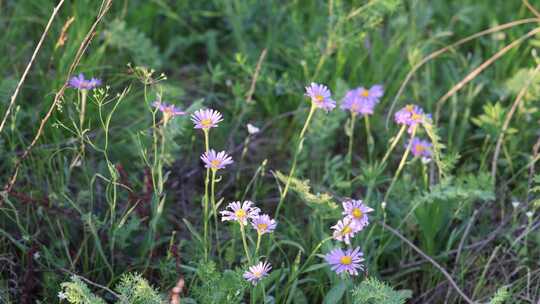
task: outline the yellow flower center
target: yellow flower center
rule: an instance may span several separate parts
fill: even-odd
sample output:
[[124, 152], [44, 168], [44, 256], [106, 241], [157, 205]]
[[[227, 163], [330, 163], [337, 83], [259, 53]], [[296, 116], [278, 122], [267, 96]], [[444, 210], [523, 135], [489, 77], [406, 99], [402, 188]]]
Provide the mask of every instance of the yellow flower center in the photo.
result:
[[417, 153], [421, 153], [425, 151], [425, 147], [419, 144], [420, 145], [416, 145], [415, 150]]
[[242, 218], [246, 217], [246, 211], [242, 209], [240, 209], [236, 211], [235, 214], [238, 218], [242, 219]]
[[260, 278], [262, 276], [262, 272], [260, 271], [253, 271], [253, 275], [258, 278]]
[[203, 119], [202, 121], [201, 119], [201, 124], [204, 128], [208, 128], [211, 127], [212, 123], [212, 120], [210, 119]]
[[361, 91], [360, 94], [362, 97], [368, 97], [369, 95], [369, 91], [364, 89], [364, 90]]
[[216, 169], [220, 166], [221, 162], [221, 161], [216, 159], [214, 160], [213, 160], [209, 163], [211, 163], [211, 167], [215, 169]]
[[268, 225], [264, 223], [261, 223], [257, 225], [258, 230], [261, 231], [265, 231], [267, 229]]
[[352, 230], [348, 224], [347, 226], [346, 226], [343, 228], [341, 233], [343, 234], [341, 235], [345, 235], [348, 234], [352, 232]]
[[359, 219], [357, 218], [361, 218], [363, 216], [363, 212], [358, 208], [354, 208], [352, 212], [353, 217]]
[[352, 264], [352, 257], [348, 256], [342, 256], [340, 260], [341, 264], [346, 265], [348, 265]]
[[315, 98], [316, 101], [320, 103], [321, 102], [325, 99], [324, 98], [322, 95], [316, 95]]
[[411, 118], [413, 120], [420, 120], [422, 117], [422, 115], [416, 113], [412, 113]]
[[412, 105], [407, 105], [406, 108], [407, 111], [411, 113], [414, 111], [414, 106]]

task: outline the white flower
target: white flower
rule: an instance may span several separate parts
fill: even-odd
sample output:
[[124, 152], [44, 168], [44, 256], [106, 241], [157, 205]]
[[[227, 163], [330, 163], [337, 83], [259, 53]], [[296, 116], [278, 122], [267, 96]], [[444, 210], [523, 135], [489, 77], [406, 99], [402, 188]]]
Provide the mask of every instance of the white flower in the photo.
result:
[[260, 129], [257, 127], [249, 123], [247, 125], [247, 129], [249, 134], [252, 135], [256, 134], [260, 132]]
[[66, 300], [67, 298], [67, 294], [61, 291], [59, 292], [58, 293], [58, 298], [61, 300]]
[[519, 206], [520, 202], [518, 201], [513, 201], [512, 204], [513, 208], [517, 208]]
[[36, 261], [37, 260], [40, 258], [40, 253], [39, 252], [35, 252], [33, 255], [33, 257]]
[[527, 213], [526, 211], [526, 216], [530, 218], [532, 218], [533, 214], [533, 212], [532, 211], [528, 211]]

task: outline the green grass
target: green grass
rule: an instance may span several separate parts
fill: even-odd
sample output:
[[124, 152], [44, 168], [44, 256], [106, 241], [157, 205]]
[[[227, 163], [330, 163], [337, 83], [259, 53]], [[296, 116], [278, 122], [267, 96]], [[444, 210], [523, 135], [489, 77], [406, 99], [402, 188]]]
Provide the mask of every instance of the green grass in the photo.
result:
[[[420, 132], [419, 137], [437, 139], [437, 160], [427, 165], [410, 157], [388, 192], [408, 141], [401, 139], [384, 167], [379, 165], [399, 127], [393, 121], [393, 113], [406, 104], [415, 103], [434, 115], [441, 96], [501, 49], [539, 26], [532, 21], [476, 38], [429, 61], [415, 73], [390, 112], [395, 95], [412, 68], [432, 52], [491, 27], [535, 16], [522, 1], [459, 0], [267, 1], [244, 0], [218, 1], [117, 0], [97, 27], [96, 34], [75, 71], [103, 79], [105, 85], [90, 94], [86, 114], [87, 132], [82, 135], [78, 124], [80, 95], [68, 88], [27, 158], [23, 160], [12, 191], [3, 191], [0, 206], [0, 303], [57, 303], [61, 284], [75, 274], [86, 278], [89, 290], [111, 303], [130, 291], [125, 274], [138, 272], [165, 297], [182, 276], [186, 283], [183, 296], [199, 303], [261, 303], [262, 287], [252, 287], [239, 277], [247, 265], [238, 227], [230, 223], [220, 224], [220, 255], [212, 232], [211, 263], [203, 263], [203, 200], [205, 171], [198, 158], [205, 148], [201, 132], [193, 129], [188, 116], [175, 118], [164, 128], [150, 105], [159, 95], [190, 113], [207, 106], [222, 112], [225, 120], [211, 132], [211, 147], [229, 152], [236, 163], [222, 172], [215, 192], [220, 211], [231, 201], [250, 199], [273, 217], [292, 164], [300, 131], [310, 108], [303, 88], [312, 81], [328, 85], [338, 103], [351, 88], [383, 83], [386, 91], [369, 123], [375, 144], [369, 149], [363, 119], [355, 123], [352, 168], [347, 160], [349, 115], [338, 108], [328, 114], [316, 110], [297, 160], [296, 171], [272, 236], [263, 238], [260, 252], [273, 264], [273, 272], [264, 282], [266, 295], [277, 303], [367, 303], [362, 294], [368, 293], [374, 303], [397, 303], [411, 291], [409, 303], [466, 303], [426, 256], [433, 258], [469, 298], [483, 303], [536, 303], [540, 298], [538, 218], [540, 176], [534, 171], [538, 136], [540, 77], [531, 73], [540, 61], [537, 55], [540, 36], [532, 36], [504, 54], [444, 103], [430, 133]], [[101, 0], [66, 1], [58, 13], [0, 135], [0, 186], [7, 185], [22, 154], [33, 139], [58, 90], [63, 86], [75, 55], [102, 5]], [[57, 1], [0, 0], [0, 114], [2, 119], [15, 89]], [[365, 200], [373, 209], [371, 224], [354, 239], [353, 244], [362, 247], [367, 271], [354, 279], [336, 276], [317, 254], [308, 259], [314, 248], [332, 233], [330, 228], [341, 216], [340, 202], [347, 197]], [[524, 84], [530, 83], [506, 130], [503, 124]], [[261, 126], [262, 132], [251, 138], [245, 156], [246, 122]], [[495, 179], [491, 177], [493, 157], [499, 136], [504, 133]], [[260, 66], [251, 103], [246, 101], [263, 50], [268, 50]], [[419, 253], [381, 224], [389, 225], [423, 252]], [[65, 44], [57, 45], [64, 23], [73, 16], [74, 20], [65, 33]], [[323, 242], [318, 255], [338, 246], [338, 242]], [[144, 296], [155, 297], [145, 281], [136, 281], [144, 286]], [[85, 155], [80, 155], [82, 139], [85, 143]]]

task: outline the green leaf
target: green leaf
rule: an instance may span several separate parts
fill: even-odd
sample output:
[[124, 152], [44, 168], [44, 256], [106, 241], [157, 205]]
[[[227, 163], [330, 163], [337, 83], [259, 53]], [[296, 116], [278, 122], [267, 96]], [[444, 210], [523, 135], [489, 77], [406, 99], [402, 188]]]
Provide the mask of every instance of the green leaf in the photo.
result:
[[352, 293], [353, 297], [353, 304], [405, 304], [406, 300], [412, 297], [412, 292], [409, 290], [396, 291], [386, 284], [373, 277], [371, 277], [362, 282], [359, 286], [354, 289]]
[[326, 295], [323, 301], [323, 304], [335, 304], [339, 302], [343, 296], [346, 290], [346, 285], [345, 281], [341, 280], [335, 285], [334, 285]]

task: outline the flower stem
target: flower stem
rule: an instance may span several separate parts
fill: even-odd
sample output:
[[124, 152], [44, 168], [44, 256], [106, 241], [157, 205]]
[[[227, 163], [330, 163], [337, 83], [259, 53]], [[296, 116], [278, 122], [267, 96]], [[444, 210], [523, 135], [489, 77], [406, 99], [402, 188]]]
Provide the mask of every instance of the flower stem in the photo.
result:
[[347, 159], [349, 164], [348, 177], [350, 178], [352, 171], [352, 154], [354, 138], [354, 130], [356, 118], [356, 114], [355, 112], [351, 112], [350, 132]]
[[286, 196], [287, 195], [291, 180], [294, 174], [296, 168], [297, 158], [301, 152], [303, 147], [303, 143], [304, 137], [311, 120], [316, 109], [316, 105], [312, 103], [308, 116], [300, 133], [298, 144], [295, 151], [291, 168], [289, 175], [288, 175], [284, 190], [281, 194], [277, 209], [275, 215], [276, 218], [278, 218], [281, 207]]
[[[205, 184], [205, 191], [203, 205], [203, 222], [204, 230], [203, 234], [204, 238], [204, 251], [205, 261], [208, 261], [208, 253], [210, 250], [210, 244], [208, 240], [208, 203], [209, 199], [208, 194], [208, 189], [210, 170], [208, 167], [206, 171]], [[208, 152], [209, 148], [209, 134], [208, 130], [203, 129], [204, 136], [205, 142], [205, 151]]]
[[381, 164], [384, 164], [387, 160], [389, 156], [399, 141], [399, 140], [403, 134], [406, 128], [406, 125], [403, 125], [394, 139], [391, 144], [390, 148], [388, 149], [381, 162]]
[[[399, 175], [401, 171], [404, 167], [409, 153], [411, 149], [412, 144], [412, 140], [410, 140], [400, 162], [397, 170], [386, 193], [384, 197], [383, 202], [386, 202]], [[414, 138], [416, 131], [416, 127], [414, 127], [411, 134], [411, 139]]]
[[287, 299], [290, 286], [290, 284], [296, 280], [298, 276], [302, 274], [302, 273], [308, 265], [320, 248], [324, 243], [333, 238], [331, 237], [327, 237], [319, 242], [312, 251], [304, 263], [297, 272], [296, 271], [288, 281], [287, 286], [285, 290], [285, 299]]
[[215, 200], [215, 184], [216, 174], [217, 170], [212, 170], [211, 183], [211, 196], [210, 194], [211, 199], [211, 203], [213, 210], [214, 217], [215, 231], [217, 249], [219, 258], [221, 257], [221, 253], [220, 240], [218, 225], [219, 225], [218, 220], [217, 208]]
[[83, 157], [85, 152], [84, 133], [84, 124], [86, 108], [87, 98], [87, 94], [88, 94], [87, 90], [81, 90], [81, 106], [79, 116], [79, 122], [81, 138], [81, 145], [80, 150], [81, 158]]
[[258, 252], [260, 245], [261, 237], [261, 233], [258, 233], [256, 248], [255, 252], [255, 256], [258, 256]]
[[368, 115], [364, 115], [365, 126], [366, 130], [367, 139], [368, 147], [368, 158], [370, 162], [371, 163], [373, 151], [374, 149], [374, 140], [372, 135], [371, 132], [369, 117]]
[[247, 258], [250, 265], [252, 264], [251, 259], [251, 258], [248, 247], [245, 234], [244, 224], [240, 222], [239, 221], [240, 225], [240, 229], [243, 243], [244, 250]]

